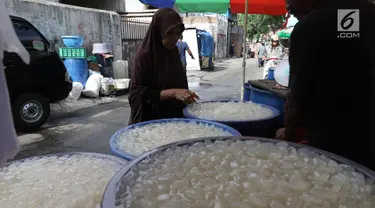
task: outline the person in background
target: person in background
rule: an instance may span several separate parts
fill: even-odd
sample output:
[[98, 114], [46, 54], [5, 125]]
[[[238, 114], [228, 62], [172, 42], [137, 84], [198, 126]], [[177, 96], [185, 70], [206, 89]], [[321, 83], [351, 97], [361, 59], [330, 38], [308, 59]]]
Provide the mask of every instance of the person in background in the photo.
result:
[[247, 54], [248, 57], [246, 58], [251, 58], [251, 46], [249, 43]]
[[181, 61], [183, 65], [184, 70], [186, 71], [187, 62], [186, 59], [186, 52], [188, 52], [188, 53], [192, 59], [195, 59], [187, 43], [183, 41], [183, 37], [181, 34], [181, 36], [176, 44], [177, 47], [179, 52]]
[[235, 55], [235, 45], [233, 40], [230, 45], [230, 57], [236, 56]]
[[24, 63], [29, 64], [30, 60], [30, 55], [19, 40], [15, 32], [11, 21], [9, 17], [6, 9], [4, 0], [0, 0], [0, 67], [0, 111], [1, 119], [0, 132], [1, 132], [0, 139], [0, 164], [6, 163], [10, 159], [11, 159], [18, 153], [19, 149], [19, 143], [16, 132], [14, 127], [10, 102], [6, 79], [2, 60], [4, 55], [3, 53], [4, 51], [13, 52], [20, 56], [20, 57]]
[[101, 69], [101, 67], [97, 60], [95, 56], [90, 56], [87, 58], [88, 62], [88, 67], [90, 71], [91, 69], [90, 73], [94, 72], [99, 73], [100, 73]]
[[141, 45], [136, 54], [131, 72], [131, 78], [129, 98], [129, 102], [131, 109], [129, 124], [145, 121], [166, 118], [174, 118], [183, 117], [183, 108], [188, 104], [195, 102], [199, 97], [193, 92], [188, 89], [188, 83], [186, 73], [181, 62], [178, 50], [176, 44], [185, 28], [180, 15], [172, 9], [166, 8], [158, 10], [153, 16], [152, 20], [147, 33]]
[[113, 55], [109, 53], [104, 53], [100, 54], [96, 54], [92, 55], [95, 56], [96, 60], [100, 66], [100, 73], [105, 77], [112, 77], [113, 75], [112, 69], [113, 59]]
[[289, 48], [285, 48], [285, 52], [284, 59], [287, 59], [289, 56]]
[[264, 65], [265, 56], [266, 50], [265, 45], [264, 43], [260, 43], [260, 45], [258, 49], [258, 67], [263, 67]]
[[279, 42], [279, 38], [278, 35], [275, 35], [271, 36], [271, 44], [269, 45], [265, 48], [265, 52], [263, 56], [264, 61], [265, 60], [269, 60], [272, 57], [276, 57], [280, 60], [282, 60], [285, 54], [283, 46], [281, 46]]
[[[289, 92], [285, 108], [285, 130], [281, 129], [277, 133], [277, 138], [298, 142], [302, 140], [307, 140], [309, 145], [340, 155], [375, 170], [374, 140], [372, 132], [373, 127], [372, 123], [374, 118], [372, 114], [374, 103], [372, 103], [374, 93], [372, 87], [375, 81], [372, 74], [375, 70], [375, 44], [374, 40], [375, 28], [375, 6], [366, 0], [287, 0], [288, 9], [300, 20], [295, 26], [291, 36], [289, 52], [290, 71]], [[360, 38], [340, 38], [338, 31], [338, 14], [341, 8], [359, 9], [359, 20], [353, 19], [354, 23], [360, 24]], [[335, 55], [340, 59], [334, 61], [326, 56], [325, 44], [335, 49]], [[348, 51], [361, 51], [361, 53], [351, 53], [350, 58], [342, 58], [347, 57]], [[360, 69], [360, 74], [356, 71]]]

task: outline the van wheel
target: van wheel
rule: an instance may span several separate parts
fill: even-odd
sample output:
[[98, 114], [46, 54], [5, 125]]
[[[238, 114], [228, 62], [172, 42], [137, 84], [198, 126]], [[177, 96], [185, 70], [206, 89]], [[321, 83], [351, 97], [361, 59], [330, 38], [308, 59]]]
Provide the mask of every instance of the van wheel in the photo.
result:
[[49, 116], [50, 112], [50, 107], [49, 102], [46, 98], [39, 94], [35, 93], [29, 93], [25, 94], [22, 94], [14, 101], [12, 105], [13, 117], [16, 128], [18, 130], [26, 132], [33, 131], [39, 129], [47, 120]]

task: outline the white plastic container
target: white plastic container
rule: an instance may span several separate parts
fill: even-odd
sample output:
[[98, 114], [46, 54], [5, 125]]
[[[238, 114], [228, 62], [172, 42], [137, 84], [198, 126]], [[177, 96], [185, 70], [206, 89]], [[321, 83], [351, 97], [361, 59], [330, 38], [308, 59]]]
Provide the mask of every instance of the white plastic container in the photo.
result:
[[114, 84], [116, 89], [120, 90], [124, 89], [128, 89], [129, 88], [130, 80], [131, 79], [114, 79]]
[[95, 54], [99, 54], [112, 53], [111, 46], [110, 48], [109, 44], [105, 43], [94, 43], [93, 45], [93, 49], [92, 53]]
[[104, 95], [108, 95], [110, 92], [109, 87], [110, 83], [110, 79], [108, 78], [103, 78], [100, 80], [101, 82], [100, 94]]
[[113, 62], [113, 75], [115, 79], [120, 79], [127, 78], [129, 77], [128, 72], [128, 61], [124, 60], [117, 60]]

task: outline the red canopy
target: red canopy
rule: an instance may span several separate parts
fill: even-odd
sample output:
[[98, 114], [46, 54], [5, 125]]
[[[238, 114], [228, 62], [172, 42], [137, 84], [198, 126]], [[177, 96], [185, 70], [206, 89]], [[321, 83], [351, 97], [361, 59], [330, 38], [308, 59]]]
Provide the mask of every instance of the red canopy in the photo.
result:
[[[248, 13], [251, 14], [265, 14], [278, 16], [279, 15], [284, 15], [287, 13], [285, 0], [248, 0]], [[245, 13], [245, 0], [230, 0], [230, 4], [231, 12], [234, 13]]]

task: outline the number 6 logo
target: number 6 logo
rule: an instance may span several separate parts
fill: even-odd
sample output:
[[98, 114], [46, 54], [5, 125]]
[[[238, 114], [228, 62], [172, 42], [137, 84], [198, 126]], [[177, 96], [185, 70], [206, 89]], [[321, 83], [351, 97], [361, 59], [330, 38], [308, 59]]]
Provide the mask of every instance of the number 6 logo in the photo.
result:
[[357, 9], [350, 9], [352, 10], [345, 9], [342, 9], [338, 10], [338, 31], [341, 32], [359, 32], [359, 10]]
[[[341, 21], [341, 23], [340, 23], [342, 28], [345, 30], [346, 30], [350, 29], [353, 25], [354, 23], [354, 19], [350, 16], [355, 13], [356, 13], [356, 11], [352, 11], [350, 12], [346, 15], [344, 17]], [[350, 22], [347, 24], [345, 23]]]

